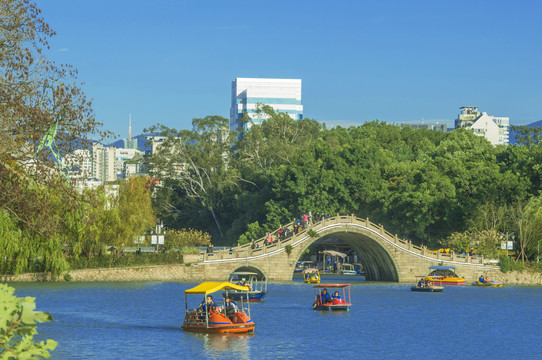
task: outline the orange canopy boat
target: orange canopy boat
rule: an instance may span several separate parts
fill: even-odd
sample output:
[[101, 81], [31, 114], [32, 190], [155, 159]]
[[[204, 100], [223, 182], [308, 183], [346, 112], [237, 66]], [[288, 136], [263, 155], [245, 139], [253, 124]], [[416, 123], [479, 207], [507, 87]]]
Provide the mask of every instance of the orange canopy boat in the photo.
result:
[[[249, 333], [254, 332], [255, 324], [250, 317], [250, 303], [247, 301], [249, 288], [244, 286], [235, 285], [228, 282], [205, 282], [193, 288], [185, 291], [185, 316], [182, 328], [184, 331], [210, 333]], [[205, 299], [208, 295], [223, 290], [227, 292], [231, 290], [246, 291], [246, 296], [242, 297], [240, 304], [236, 304], [237, 308], [235, 312], [230, 312], [226, 311], [226, 299], [223, 300], [222, 307], [214, 303], [206, 304]], [[204, 300], [198, 309], [188, 310], [187, 295], [204, 295]], [[245, 313], [245, 304], [247, 311]]]

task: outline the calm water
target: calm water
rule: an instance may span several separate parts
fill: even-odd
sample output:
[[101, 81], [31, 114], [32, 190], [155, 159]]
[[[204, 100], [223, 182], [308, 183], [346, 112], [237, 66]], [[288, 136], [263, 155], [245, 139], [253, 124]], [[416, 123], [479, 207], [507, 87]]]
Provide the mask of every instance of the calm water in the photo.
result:
[[540, 358], [542, 351], [540, 336], [542, 313], [542, 288], [512, 287], [495, 288], [447, 287], [443, 293], [411, 293], [408, 285], [359, 283], [351, 286], [353, 307], [350, 312], [333, 313], [312, 311], [313, 291], [311, 286], [296, 281], [286, 284], [270, 284], [266, 302], [251, 305], [253, 319], [257, 325], [254, 335], [207, 335], [182, 332], [181, 326], [184, 310], [184, 290], [196, 285], [183, 283], [52, 283], [14, 284], [17, 296], [36, 296], [37, 310], [51, 312], [56, 321], [38, 326], [39, 339], [53, 338], [60, 343], [52, 355], [54, 359], [273, 359], [315, 359], [328, 358], [413, 359], [426, 358], [449, 359], [517, 359]]

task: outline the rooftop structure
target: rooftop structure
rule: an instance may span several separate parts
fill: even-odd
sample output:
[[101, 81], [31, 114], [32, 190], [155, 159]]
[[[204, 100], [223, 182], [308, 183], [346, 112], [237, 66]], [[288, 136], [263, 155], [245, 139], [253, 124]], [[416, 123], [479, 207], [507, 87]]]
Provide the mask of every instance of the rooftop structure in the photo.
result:
[[[254, 124], [260, 123], [267, 118], [265, 114], [258, 113], [257, 108], [259, 104], [268, 105], [272, 107], [274, 111], [287, 113], [292, 119], [297, 120], [303, 119], [303, 106], [301, 102], [301, 79], [280, 79], [258, 78], [237, 78], [232, 82], [231, 95], [230, 122], [230, 126], [232, 130], [237, 131], [241, 126], [243, 131], [248, 129]], [[248, 124], [241, 124], [240, 121], [244, 113], [247, 113], [251, 120]]]
[[494, 145], [507, 145], [509, 142], [509, 117], [498, 117], [489, 115], [485, 112], [480, 113], [477, 106], [464, 106], [460, 108], [461, 112], [455, 122], [455, 128], [464, 128], [472, 131], [479, 136], [483, 136]]

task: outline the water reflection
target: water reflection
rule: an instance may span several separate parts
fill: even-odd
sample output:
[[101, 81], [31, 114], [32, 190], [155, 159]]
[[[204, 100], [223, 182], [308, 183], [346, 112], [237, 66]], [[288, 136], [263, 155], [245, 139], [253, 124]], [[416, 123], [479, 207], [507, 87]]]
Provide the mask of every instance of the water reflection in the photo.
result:
[[253, 338], [254, 334], [210, 334], [186, 333], [186, 335], [190, 335], [199, 340], [203, 345], [203, 352], [206, 358], [223, 358], [226, 356], [227, 358], [244, 359], [249, 359], [250, 355], [250, 342], [249, 340]]

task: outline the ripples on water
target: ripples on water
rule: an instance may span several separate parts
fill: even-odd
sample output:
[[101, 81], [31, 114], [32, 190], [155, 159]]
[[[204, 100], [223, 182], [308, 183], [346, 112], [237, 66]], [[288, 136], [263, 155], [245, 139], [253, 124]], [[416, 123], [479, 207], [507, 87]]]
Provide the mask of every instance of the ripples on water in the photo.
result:
[[54, 322], [39, 325], [39, 339], [51, 338], [60, 342], [53, 354], [54, 359], [264, 359], [314, 359], [327, 358], [416, 359], [425, 358], [448, 359], [493, 359], [540, 358], [542, 351], [540, 339], [540, 319], [542, 307], [542, 288], [515, 287], [487, 288], [448, 286], [443, 293], [411, 293], [408, 285], [363, 283], [356, 283], [351, 287], [353, 305], [350, 312], [331, 313], [312, 310], [313, 292], [312, 286], [296, 281], [283, 284], [270, 284], [266, 302], [251, 305], [252, 317], [257, 325], [254, 335], [205, 334], [185, 333], [181, 328], [184, 310], [184, 291], [196, 284], [174, 283], [53, 283], [14, 284], [17, 296], [34, 296], [39, 310], [49, 312], [56, 318]]

